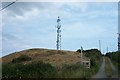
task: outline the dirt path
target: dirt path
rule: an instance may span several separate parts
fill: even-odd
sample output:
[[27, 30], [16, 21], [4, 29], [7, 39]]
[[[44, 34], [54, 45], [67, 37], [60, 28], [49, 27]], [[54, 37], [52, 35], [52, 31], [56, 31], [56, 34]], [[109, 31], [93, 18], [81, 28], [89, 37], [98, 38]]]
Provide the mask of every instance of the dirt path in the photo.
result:
[[[109, 78], [106, 76], [105, 69], [105, 58], [103, 58], [103, 61], [101, 65], [99, 70], [96, 75], [93, 76], [93, 78]], [[112, 78], [118, 78], [118, 72], [117, 68], [113, 65], [112, 61], [108, 58], [108, 60], [110, 64], [114, 75], [113, 74]]]
[[105, 67], [104, 69], [105, 65], [105, 59], [103, 57], [103, 61], [99, 70], [95, 76], [92, 77], [95, 78], [107, 78], [106, 74], [105, 73]]

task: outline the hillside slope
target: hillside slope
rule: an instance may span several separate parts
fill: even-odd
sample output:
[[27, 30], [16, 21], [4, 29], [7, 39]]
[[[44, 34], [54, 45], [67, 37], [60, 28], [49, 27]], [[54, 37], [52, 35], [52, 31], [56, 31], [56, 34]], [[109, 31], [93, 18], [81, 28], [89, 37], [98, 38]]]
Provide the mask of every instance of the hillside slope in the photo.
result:
[[35, 61], [42, 61], [46, 63], [49, 63], [53, 65], [57, 65], [66, 64], [75, 63], [80, 61], [80, 53], [78, 52], [70, 51], [56, 50], [52, 50], [46, 49], [34, 48], [36, 49], [31, 49], [25, 50], [18, 52], [13, 53], [3, 57], [2, 60], [3, 63], [7, 63], [11, 62], [14, 58], [17, 58], [21, 56], [22, 55], [26, 55], [32, 58], [32, 60], [25, 62], [23, 63], [29, 63]]
[[85, 70], [83, 66], [83, 65], [80, 64], [80, 59], [81, 61], [80, 54], [81, 54], [78, 50], [77, 52], [73, 51], [58, 50], [42, 49], [38, 48], [34, 48], [34, 49], [23, 50], [23, 51], [13, 53], [3, 57], [2, 58], [3, 63], [2, 64], [2, 78], [36, 78], [70, 78], [89, 78], [95, 74], [98, 71], [101, 57], [100, 52], [97, 50], [96, 49], [83, 51], [83, 56], [84, 56], [83, 60], [89, 59], [90, 57], [91, 68]]

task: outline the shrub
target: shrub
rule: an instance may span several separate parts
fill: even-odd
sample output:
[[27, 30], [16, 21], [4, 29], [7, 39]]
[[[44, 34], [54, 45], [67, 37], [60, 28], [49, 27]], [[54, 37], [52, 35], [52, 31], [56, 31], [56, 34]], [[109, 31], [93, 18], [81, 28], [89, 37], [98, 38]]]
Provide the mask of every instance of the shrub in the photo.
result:
[[83, 68], [81, 64], [79, 63], [75, 63], [77, 64], [67, 64], [63, 65], [61, 69], [60, 68], [60, 72], [59, 76], [63, 78], [82, 78], [83, 74], [82, 73]]
[[16, 58], [15, 57], [12, 61], [13, 63], [17, 63], [27, 61], [31, 60], [32, 58], [26, 55], [21, 55], [20, 57]]
[[81, 52], [81, 50], [79, 49], [75, 52]]
[[24, 65], [21, 63], [11, 64], [13, 63], [5, 64], [3, 66], [3, 70], [2, 74], [3, 72], [2, 77], [4, 78], [7, 77], [14, 78], [18, 77], [17, 78], [21, 77], [22, 78], [48, 78], [55, 77], [55, 75], [57, 75], [56, 69], [52, 66], [49, 64], [44, 63], [40, 61], [38, 62], [33, 62], [29, 64]]

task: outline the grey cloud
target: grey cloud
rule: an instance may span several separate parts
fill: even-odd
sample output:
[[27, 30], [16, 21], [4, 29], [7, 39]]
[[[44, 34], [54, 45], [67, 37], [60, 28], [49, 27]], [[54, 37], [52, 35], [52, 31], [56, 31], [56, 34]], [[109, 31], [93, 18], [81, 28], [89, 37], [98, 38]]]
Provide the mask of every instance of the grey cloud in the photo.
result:
[[[49, 3], [47, 3], [45, 6], [44, 3], [38, 2], [17, 2], [6, 8], [6, 10], [7, 10], [11, 12], [12, 12], [12, 14], [22, 15], [26, 12], [24, 11], [28, 11], [32, 9], [33, 8], [39, 8], [39, 10], [43, 9], [47, 6], [46, 5], [49, 5]], [[9, 2], [3, 2], [2, 5], [2, 7], [4, 7], [9, 4], [11, 3]]]

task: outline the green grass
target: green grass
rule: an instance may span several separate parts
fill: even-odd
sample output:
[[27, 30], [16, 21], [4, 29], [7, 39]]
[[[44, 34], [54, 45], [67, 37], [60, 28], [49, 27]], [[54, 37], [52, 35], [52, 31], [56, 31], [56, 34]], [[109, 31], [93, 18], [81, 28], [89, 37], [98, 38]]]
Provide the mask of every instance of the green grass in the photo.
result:
[[[87, 71], [88, 73], [85, 74], [89, 74], [91, 78], [93, 75], [95, 75], [98, 71], [102, 62], [102, 55], [101, 55], [101, 52], [98, 49], [85, 50], [83, 51], [86, 54], [84, 56], [90, 58], [90, 63], [91, 63], [91, 69]], [[89, 73], [90, 73], [90, 74]], [[87, 76], [86, 77], [87, 77]]]
[[105, 59], [105, 64], [106, 62], [105, 67], [105, 72], [107, 76], [108, 77], [112, 77], [113, 73], [112, 68], [109, 61], [107, 57]]
[[115, 51], [117, 52], [110, 52], [105, 55], [108, 57], [109, 57], [118, 69], [118, 73], [120, 74], [120, 51]]
[[98, 72], [99, 66], [97, 65], [93, 66], [89, 69], [84, 68], [80, 63], [75, 63], [77, 64], [63, 65], [62, 67], [59, 71], [58, 77], [65, 78], [82, 78], [87, 79], [91, 78], [95, 73], [96, 75], [97, 70]]
[[11, 63], [7, 64], [3, 64], [3, 70], [2, 74], [3, 72], [2, 77], [4, 78], [8, 77], [12, 78], [13, 77], [14, 78], [15, 77], [30, 78], [35, 78], [33, 77], [38, 78], [49, 77], [47, 78], [52, 77], [54, 77], [56, 74], [56, 69], [49, 64], [46, 64], [40, 61], [38, 62], [34, 62], [30, 64], [27, 64], [25, 65], [21, 63], [17, 63], [13, 64]]
[[80, 78], [84, 76], [82, 74], [83, 68], [80, 63], [75, 63], [77, 64], [72, 64], [66, 65], [68, 64], [63, 65], [61, 69], [59, 71], [58, 77], [65, 78]]
[[52, 66], [50, 65], [52, 64], [47, 64], [40, 61], [38, 62], [36, 62], [24, 65], [21, 63], [15, 63], [3, 64], [3, 73], [2, 77], [5, 78], [9, 77], [12, 78], [16, 77], [29, 78], [83, 78], [88, 79], [94, 74], [95, 74], [98, 68], [95, 66], [90, 69], [85, 69], [80, 63], [72, 64], [67, 65], [67, 64], [62, 66], [62, 67], [58, 69]]

